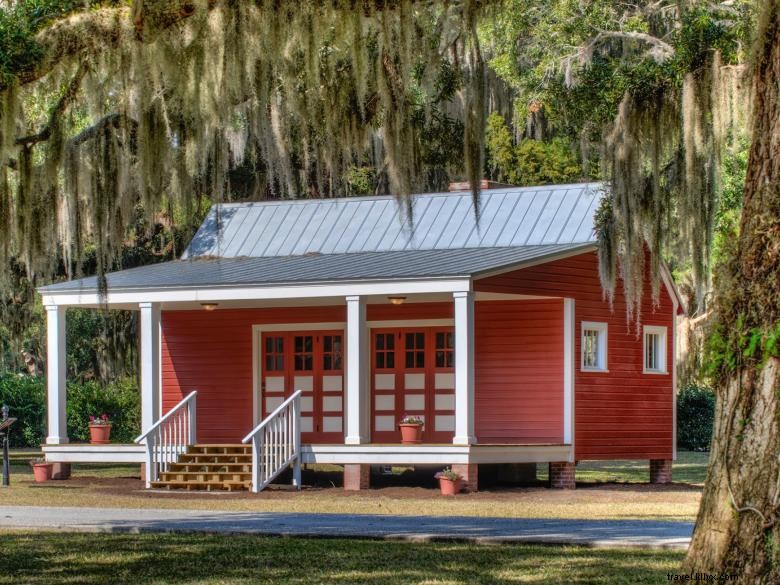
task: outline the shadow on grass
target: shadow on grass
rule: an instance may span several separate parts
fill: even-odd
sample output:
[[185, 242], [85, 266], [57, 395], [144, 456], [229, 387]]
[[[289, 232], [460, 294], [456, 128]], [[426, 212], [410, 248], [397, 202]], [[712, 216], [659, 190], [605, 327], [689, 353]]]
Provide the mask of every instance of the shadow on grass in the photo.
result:
[[405, 543], [385, 541], [204, 535], [127, 535], [44, 533], [0, 533], [4, 570], [0, 577], [0, 583], [29, 583], [35, 585], [55, 583], [82, 583], [86, 585], [109, 583], [295, 583], [369, 583], [384, 585], [430, 582], [482, 584], [520, 581], [538, 583], [657, 583], [680, 563], [682, 552], [505, 545], [478, 545], [443, 543]]

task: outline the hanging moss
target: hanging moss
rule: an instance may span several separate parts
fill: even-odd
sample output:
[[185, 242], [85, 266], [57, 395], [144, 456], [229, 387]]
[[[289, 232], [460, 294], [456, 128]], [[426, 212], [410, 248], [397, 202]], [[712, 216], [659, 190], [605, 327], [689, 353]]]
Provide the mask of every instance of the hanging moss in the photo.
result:
[[[480, 178], [483, 164], [485, 73], [475, 26], [484, 9], [478, 0], [419, 2], [411, 0], [306, 2], [270, 0], [251, 2], [178, 1], [158, 2], [136, 0], [131, 8], [103, 8], [65, 18], [38, 34], [44, 53], [35, 71], [45, 72], [35, 84], [7, 85], [0, 94], [0, 155], [9, 176], [0, 182], [0, 219], [16, 218], [14, 229], [2, 231], [4, 257], [23, 258], [30, 276], [50, 274], [60, 258], [70, 273], [76, 273], [87, 242], [95, 243], [100, 274], [110, 269], [127, 232], [133, 207], [139, 203], [150, 214], [168, 204], [188, 208], [204, 193], [217, 202], [229, 197], [228, 178], [233, 168], [249, 163], [263, 168], [270, 193], [277, 197], [330, 196], [347, 192], [346, 171], [365, 160], [378, 160], [382, 183], [406, 203], [408, 194], [423, 186], [418, 133], [436, 113], [429, 105], [442, 98], [439, 72], [446, 67], [459, 71], [464, 82], [451, 104], [464, 126], [463, 167], [471, 180]], [[22, 104], [31, 99], [51, 104], [51, 117], [33, 116]]]
[[650, 271], [653, 297], [658, 300], [661, 276], [660, 263], [671, 250], [677, 258], [690, 258], [694, 286], [693, 313], [706, 311], [711, 270], [709, 266], [719, 189], [720, 152], [736, 141], [735, 129], [743, 127], [749, 100], [742, 89], [743, 68], [723, 64], [717, 52], [710, 62], [685, 75], [680, 86], [662, 86], [644, 94], [625, 93], [615, 119], [605, 134], [603, 155], [604, 173], [611, 185], [610, 194], [597, 218], [600, 251], [602, 284], [609, 297], [613, 295], [618, 275], [623, 279], [627, 301], [628, 317], [638, 320], [646, 272]]

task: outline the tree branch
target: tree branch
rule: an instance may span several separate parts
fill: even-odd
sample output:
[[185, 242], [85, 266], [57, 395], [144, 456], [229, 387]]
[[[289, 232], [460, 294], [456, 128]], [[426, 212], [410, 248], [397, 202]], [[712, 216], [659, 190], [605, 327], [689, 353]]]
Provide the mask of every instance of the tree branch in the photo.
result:
[[638, 41], [650, 45], [651, 49], [647, 52], [657, 61], [662, 62], [674, 56], [675, 51], [674, 47], [661, 39], [646, 33], [635, 31], [610, 31], [602, 30], [587, 44], [590, 51], [603, 41], [612, 38]]
[[112, 113], [102, 118], [92, 125], [70, 139], [69, 144], [70, 147], [77, 147], [95, 137], [100, 131], [109, 126], [116, 128], [123, 122], [131, 126], [131, 130], [134, 132], [138, 125], [137, 121], [134, 120], [121, 113]]
[[88, 70], [88, 66], [86, 62], [82, 61], [67, 88], [50, 112], [47, 124], [41, 131], [35, 134], [18, 138], [15, 140], [15, 144], [21, 146], [30, 146], [48, 139], [51, 135], [53, 128], [58, 122], [57, 118], [61, 115], [67, 107], [75, 98], [80, 87], [81, 82]]

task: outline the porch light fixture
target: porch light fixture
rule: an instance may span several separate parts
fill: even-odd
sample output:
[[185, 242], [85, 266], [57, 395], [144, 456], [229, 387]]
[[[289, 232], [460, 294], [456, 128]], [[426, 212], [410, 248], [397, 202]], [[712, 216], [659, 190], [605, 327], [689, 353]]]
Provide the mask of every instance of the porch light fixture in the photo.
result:
[[209, 302], [205, 302], [200, 304], [205, 311], [213, 311], [217, 308], [218, 304], [218, 303]]
[[404, 303], [407, 297], [403, 296], [388, 296], [388, 299], [391, 304], [396, 305], [400, 305]]

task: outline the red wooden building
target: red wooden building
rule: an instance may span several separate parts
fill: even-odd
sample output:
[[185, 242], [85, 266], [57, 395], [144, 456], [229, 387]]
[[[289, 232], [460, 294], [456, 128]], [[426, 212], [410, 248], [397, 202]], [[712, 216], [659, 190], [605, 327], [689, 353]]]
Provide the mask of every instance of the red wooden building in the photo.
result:
[[[413, 226], [391, 196], [215, 205], [181, 260], [108, 274], [108, 292], [102, 296], [93, 277], [41, 288], [49, 325], [49, 430], [45, 452], [51, 461], [146, 461], [149, 482], [182, 482], [192, 474], [205, 484], [223, 479], [214, 467], [192, 468], [216, 449], [251, 467], [253, 489], [260, 489], [283, 468], [308, 463], [343, 464], [347, 489], [368, 486], [370, 465], [451, 465], [476, 489], [479, 466], [549, 463], [552, 487], [573, 487], [576, 462], [585, 459], [649, 459], [652, 481], [668, 481], [675, 452], [675, 320], [682, 306], [667, 274], [659, 303], [653, 303], [648, 281], [639, 324], [628, 318], [620, 285], [612, 305], [605, 299], [599, 281], [592, 218], [604, 191], [599, 183], [484, 190], [477, 223], [470, 191], [413, 196]], [[137, 445], [69, 445], [65, 431], [64, 322], [66, 307], [106, 305], [140, 311], [141, 349], [142, 434]], [[401, 445], [397, 422], [406, 414], [425, 419], [421, 444]]]

